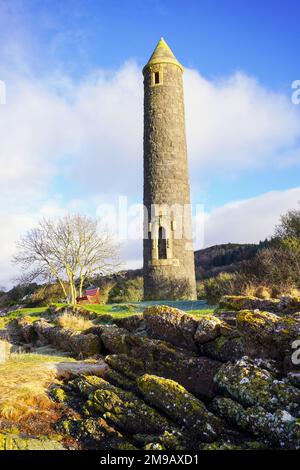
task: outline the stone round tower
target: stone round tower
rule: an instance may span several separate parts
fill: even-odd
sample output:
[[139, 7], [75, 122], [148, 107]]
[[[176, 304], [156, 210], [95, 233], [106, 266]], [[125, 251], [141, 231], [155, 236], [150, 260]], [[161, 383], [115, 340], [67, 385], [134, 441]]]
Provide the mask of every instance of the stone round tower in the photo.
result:
[[165, 41], [161, 39], [148, 62], [143, 69], [144, 79], [144, 205], [145, 209], [144, 220], [144, 298], [160, 300], [175, 299], [196, 299], [196, 289], [193, 246], [192, 239], [190, 196], [186, 140], [183, 83], [182, 79], [183, 67], [177, 60]]

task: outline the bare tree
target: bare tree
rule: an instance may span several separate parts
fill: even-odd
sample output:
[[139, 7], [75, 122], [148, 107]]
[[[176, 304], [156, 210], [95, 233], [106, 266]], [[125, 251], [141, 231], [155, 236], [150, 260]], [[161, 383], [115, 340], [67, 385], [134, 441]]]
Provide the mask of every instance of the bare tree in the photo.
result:
[[18, 241], [18, 251], [12, 260], [21, 266], [22, 274], [22, 281], [31, 282], [37, 280], [57, 281], [61, 287], [64, 296], [69, 297], [66, 288], [66, 282], [69, 287], [69, 292], [72, 304], [76, 304], [77, 288], [81, 297], [85, 281], [98, 273], [105, 274], [112, 273], [119, 265], [119, 247], [107, 230], [90, 217], [78, 215], [69, 215], [56, 219], [44, 219], [40, 221], [37, 227], [30, 230]]

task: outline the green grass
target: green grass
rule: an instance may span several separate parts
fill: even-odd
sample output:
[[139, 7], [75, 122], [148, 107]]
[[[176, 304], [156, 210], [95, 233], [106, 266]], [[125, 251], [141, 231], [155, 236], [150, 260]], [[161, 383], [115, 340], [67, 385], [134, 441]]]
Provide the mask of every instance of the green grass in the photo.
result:
[[[128, 303], [129, 304], [112, 304], [102, 305], [96, 304], [82, 305], [81, 307], [91, 312], [96, 313], [99, 317], [108, 315], [114, 319], [118, 319], [142, 313], [146, 303], [136, 303], [132, 304]], [[47, 310], [47, 306], [43, 307], [31, 308], [21, 308], [9, 313], [5, 316], [0, 318], [0, 329], [4, 329], [9, 322], [15, 319], [20, 319], [24, 317], [30, 322], [33, 322], [40, 319], [41, 315]], [[196, 317], [199, 317], [205, 315], [213, 314], [214, 308], [203, 308], [199, 309], [190, 309], [185, 312]], [[58, 307], [62, 307], [64, 304], [57, 304]], [[109, 322], [110, 318], [107, 318], [107, 322]], [[178, 305], [181, 307], [181, 304]], [[182, 307], [184, 307], [184, 303]]]
[[[98, 315], [99, 315], [99, 320], [101, 317], [105, 317], [105, 315], [112, 317], [114, 319], [119, 319], [131, 316], [140, 313], [134, 309], [130, 310], [124, 310], [124, 305], [123, 303], [123, 309], [121, 304], [119, 309], [118, 311], [118, 306], [114, 304], [108, 305], [103, 305], [91, 304], [89, 305], [84, 305], [83, 308]], [[107, 317], [107, 321], [109, 322], [109, 317]]]
[[93, 312], [101, 314], [110, 314], [114, 312], [113, 308], [112, 310], [113, 305], [107, 305], [93, 304], [89, 304], [87, 305], [82, 305], [82, 308], [87, 310]]
[[[136, 304], [137, 308], [136, 310], [133, 306], [132, 310], [124, 310], [124, 304], [119, 304], [120, 310], [118, 310], [118, 304], [104, 305], [91, 304], [89, 305], [85, 305], [82, 307], [89, 311], [96, 313], [100, 316], [101, 315], [109, 315], [115, 318], [123, 318], [137, 314], [141, 314], [143, 310], [140, 310]], [[200, 316], [213, 314], [215, 308], [207, 308], [201, 309], [190, 310], [185, 313], [190, 314], [196, 317], [200, 317]]]
[[207, 308], [209, 309], [197, 310], [192, 310], [186, 313], [190, 314], [195, 317], [200, 317], [208, 315], [213, 315], [214, 311], [214, 308]]
[[28, 322], [32, 322], [39, 319], [41, 316], [41, 314], [47, 310], [47, 307], [40, 307], [36, 308], [22, 308], [8, 313], [6, 316], [0, 317], [0, 329], [2, 329], [6, 327], [7, 323], [15, 319], [19, 319], [24, 317], [28, 317]]

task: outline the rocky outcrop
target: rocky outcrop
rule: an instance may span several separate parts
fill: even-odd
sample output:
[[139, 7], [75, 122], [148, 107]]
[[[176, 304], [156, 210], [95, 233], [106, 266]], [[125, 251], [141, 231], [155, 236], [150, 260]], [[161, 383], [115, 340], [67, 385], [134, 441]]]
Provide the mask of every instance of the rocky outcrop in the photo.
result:
[[115, 325], [107, 325], [103, 326], [102, 325], [101, 339], [106, 351], [115, 354], [129, 353], [129, 349], [126, 343], [126, 337], [128, 334], [128, 330], [119, 327]]
[[300, 338], [300, 323], [298, 314], [273, 313], [255, 309], [238, 309], [230, 311], [230, 322], [226, 318], [227, 309], [220, 319], [219, 314], [194, 318], [179, 310], [166, 307], [154, 307], [117, 324], [96, 324], [80, 334], [54, 326], [44, 320], [36, 322], [26, 329], [23, 338], [38, 343], [50, 343], [58, 348], [71, 351], [78, 355], [97, 356], [74, 368], [73, 363], [67, 364], [67, 372], [61, 374], [62, 384], [50, 388], [49, 394], [61, 409], [69, 410], [57, 424], [59, 431], [75, 440], [81, 449], [124, 449], [171, 450], [202, 449], [300, 449], [300, 394], [299, 365], [292, 360], [293, 346]]
[[59, 349], [73, 353], [77, 356], [87, 357], [99, 354], [101, 351], [101, 342], [98, 336], [93, 334], [85, 334], [76, 333], [72, 330], [51, 325], [44, 320], [41, 320], [33, 323], [34, 330], [41, 343], [45, 344], [49, 343]]
[[199, 346], [215, 339], [223, 334], [226, 335], [230, 335], [231, 328], [224, 322], [218, 318], [213, 316], [205, 316], [200, 318], [197, 323], [197, 327], [196, 331], [194, 335], [194, 339], [195, 343]]
[[273, 445], [277, 448], [296, 449], [300, 449], [300, 432], [299, 421], [285, 410], [278, 410], [273, 413], [266, 411], [263, 407], [257, 406], [249, 407], [245, 409], [243, 406], [229, 398], [221, 397], [216, 397], [213, 404], [215, 412], [216, 412], [225, 419], [234, 424], [245, 431], [261, 438], [269, 445]]
[[149, 406], [134, 394], [117, 387], [102, 379], [98, 378], [95, 384], [96, 390], [89, 389], [89, 383], [85, 387], [83, 383], [84, 379], [81, 379], [81, 383], [78, 383], [78, 388], [80, 392], [85, 394], [88, 398], [85, 407], [85, 411], [86, 415], [100, 414], [107, 422], [121, 430], [131, 434], [141, 433], [152, 434], [161, 433], [172, 428], [168, 420], [154, 409]]
[[144, 310], [143, 316], [146, 324], [146, 329], [149, 336], [167, 341], [178, 347], [193, 351], [197, 351], [197, 347], [195, 343], [194, 338], [197, 329], [198, 323], [196, 319], [178, 309], [166, 306], [153, 306]]
[[98, 360], [96, 361], [78, 361], [70, 362], [72, 361], [64, 362], [56, 362], [44, 363], [44, 366], [48, 369], [52, 371], [57, 378], [68, 378], [76, 376], [86, 375], [103, 376], [108, 372], [109, 368], [107, 364], [102, 360]]
[[278, 311], [285, 315], [299, 313], [300, 311], [300, 297], [290, 296], [282, 296], [279, 303], [278, 307]]
[[261, 299], [256, 297], [248, 296], [226, 296], [228, 295], [222, 297], [219, 303], [219, 309], [222, 310], [223, 309], [235, 311], [242, 310], [253, 310], [258, 309], [264, 311], [275, 313], [282, 315], [291, 315], [300, 312], [300, 297], [290, 296], [283, 296], [279, 299]]
[[274, 314], [257, 310], [242, 310], [237, 312], [236, 317], [236, 326], [229, 329], [227, 334], [224, 328], [222, 332], [215, 340], [200, 345], [200, 353], [224, 362], [241, 358], [244, 356], [266, 358], [270, 358], [283, 361], [286, 356], [291, 354], [291, 344], [300, 337], [300, 323], [298, 319], [290, 316], [286, 316], [282, 317]]
[[214, 395], [215, 385], [213, 380], [214, 376], [221, 365], [221, 363], [206, 357], [200, 357], [186, 352], [186, 351], [178, 349], [166, 342], [133, 335], [126, 335], [124, 342], [128, 350], [128, 354], [114, 355], [107, 358], [109, 365], [114, 368], [119, 372], [122, 372], [130, 378], [136, 377], [146, 372], [175, 380], [185, 387], [191, 392], [204, 397], [211, 397]]
[[219, 305], [219, 309], [224, 309], [236, 311], [241, 310], [254, 310], [256, 309], [273, 312], [279, 312], [280, 299], [261, 299], [256, 297], [246, 296], [232, 296], [226, 295], [221, 298]]
[[89, 450], [137, 450], [137, 448], [132, 444], [119, 432], [114, 428], [108, 425], [104, 419], [100, 419], [90, 418], [84, 419], [64, 418], [58, 423], [57, 428], [60, 432], [65, 433], [80, 442], [84, 449]]
[[145, 398], [149, 403], [162, 411], [174, 421], [182, 426], [193, 435], [199, 436], [203, 442], [210, 442], [219, 437], [224, 430], [221, 420], [208, 411], [204, 404], [185, 389], [175, 381], [151, 375], [145, 374], [136, 381], [139, 389]]
[[263, 407], [267, 411], [273, 412], [279, 409], [285, 410], [292, 414], [296, 417], [300, 417], [300, 390], [289, 384], [284, 380], [278, 380], [271, 372], [256, 365], [253, 361], [243, 359], [232, 363], [224, 364], [219, 370], [215, 376], [215, 380], [220, 390], [228, 395], [233, 399], [245, 406], [253, 406], [255, 405]]
[[133, 315], [126, 317], [125, 317], [118, 319], [118, 318], [114, 320], [115, 324], [120, 327], [126, 329], [131, 332], [135, 332], [139, 330], [143, 331], [144, 330], [145, 330], [146, 325], [143, 316], [140, 314], [135, 314], [137, 315]]

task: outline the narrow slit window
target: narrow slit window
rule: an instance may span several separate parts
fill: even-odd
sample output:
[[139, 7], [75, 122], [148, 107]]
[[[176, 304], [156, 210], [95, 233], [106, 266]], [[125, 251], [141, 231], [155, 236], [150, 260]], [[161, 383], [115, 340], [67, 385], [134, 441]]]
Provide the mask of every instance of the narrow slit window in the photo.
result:
[[158, 249], [158, 258], [161, 259], [167, 259], [167, 247], [166, 232], [164, 228], [160, 226], [159, 230]]
[[155, 72], [154, 75], [154, 82], [155, 84], [159, 84], [160, 82], [159, 72]]

